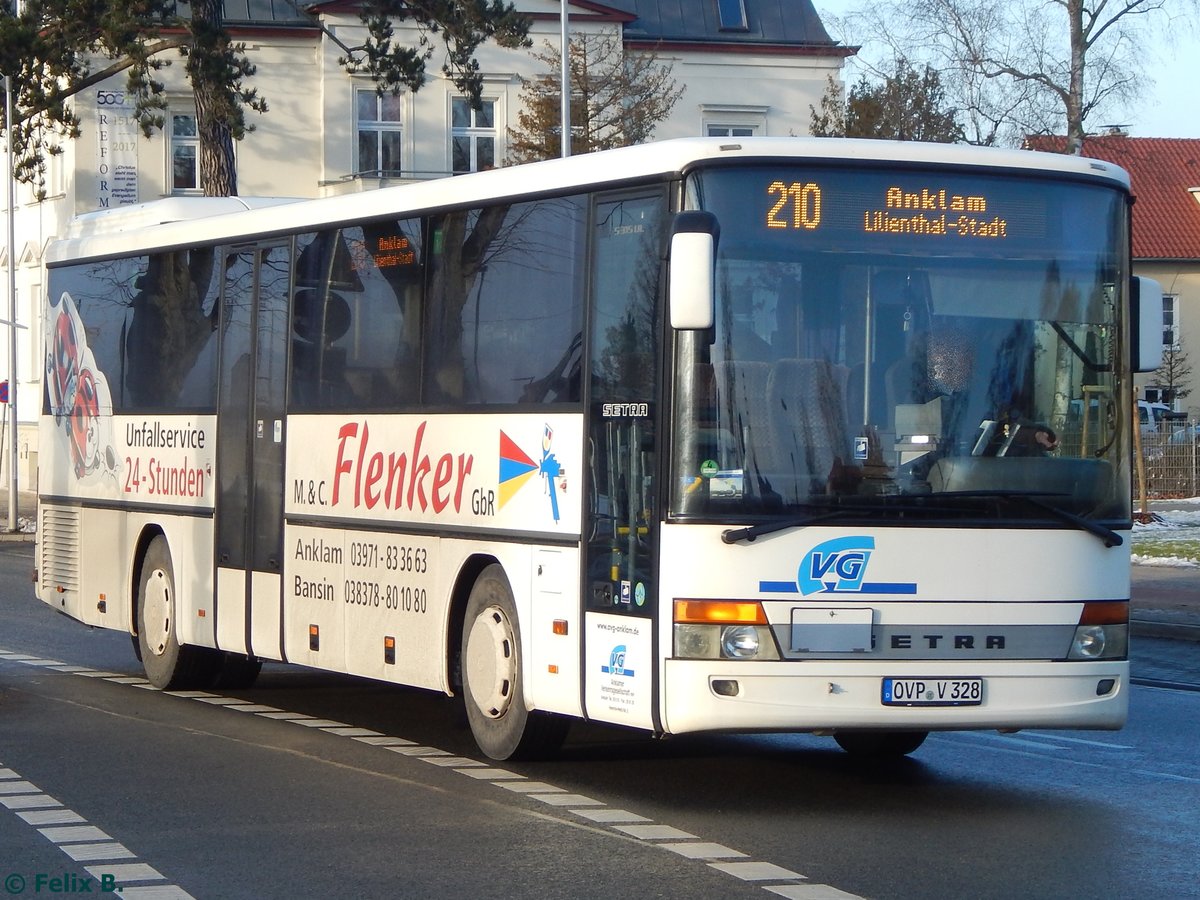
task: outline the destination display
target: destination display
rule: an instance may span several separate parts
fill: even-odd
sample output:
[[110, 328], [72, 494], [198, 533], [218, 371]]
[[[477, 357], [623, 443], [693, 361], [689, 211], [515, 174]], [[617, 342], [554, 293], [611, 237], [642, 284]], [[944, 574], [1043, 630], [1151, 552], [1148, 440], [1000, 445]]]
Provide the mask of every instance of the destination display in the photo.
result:
[[896, 169], [881, 170], [816, 164], [789, 168], [769, 167], [705, 171], [695, 175], [694, 202], [715, 213], [721, 225], [721, 248], [757, 245], [760, 254], [786, 245], [796, 250], [827, 250], [846, 253], [865, 251], [958, 256], [1016, 256], [1034, 258], [1109, 245], [1125, 223], [1125, 199], [1119, 191], [1099, 184], [1051, 182], [1022, 174], [1002, 175]]
[[[893, 184], [884, 191], [879, 208], [863, 210], [863, 232], [926, 235], [956, 235], [960, 237], [997, 239], [1008, 237], [1008, 220], [1000, 215], [988, 215], [989, 206], [995, 205], [985, 194], [955, 194], [944, 187], [923, 186], [907, 190]], [[772, 201], [766, 216], [766, 227], [776, 229], [799, 228], [813, 231], [821, 226], [824, 190], [819, 183], [772, 181], [765, 191]]]

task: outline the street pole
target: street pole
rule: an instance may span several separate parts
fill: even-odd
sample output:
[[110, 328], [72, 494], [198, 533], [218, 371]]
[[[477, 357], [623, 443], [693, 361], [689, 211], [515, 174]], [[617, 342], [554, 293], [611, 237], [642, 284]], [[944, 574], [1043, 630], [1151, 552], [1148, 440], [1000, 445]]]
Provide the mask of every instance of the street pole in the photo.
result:
[[560, 24], [561, 36], [561, 73], [560, 77], [561, 97], [561, 157], [566, 158], [570, 156], [570, 142], [571, 138], [570, 121], [570, 83], [569, 48], [568, 0], [561, 0]]
[[17, 342], [16, 287], [15, 191], [15, 175], [13, 129], [13, 81], [11, 75], [5, 75], [5, 126], [8, 161], [8, 206], [7, 229], [8, 275], [9, 375], [8, 382], [9, 388], [7, 414], [9, 425], [9, 479], [8, 504], [8, 532], [18, 531], [17, 516], [18, 487], [17, 464], [17, 375], [16, 364]]

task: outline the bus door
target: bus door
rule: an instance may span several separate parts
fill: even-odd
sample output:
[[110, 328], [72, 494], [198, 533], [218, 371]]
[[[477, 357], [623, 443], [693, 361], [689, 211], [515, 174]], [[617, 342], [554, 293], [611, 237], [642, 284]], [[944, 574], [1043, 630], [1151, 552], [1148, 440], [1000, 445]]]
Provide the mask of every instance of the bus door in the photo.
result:
[[222, 294], [219, 392], [218, 396], [215, 615], [218, 647], [263, 658], [282, 659], [281, 606], [284, 440], [284, 412], [287, 365], [291, 249], [288, 243], [229, 249], [225, 255]]
[[586, 454], [589, 506], [586, 520], [584, 691], [586, 714], [591, 719], [645, 728], [655, 728], [654, 620], [658, 594], [655, 573], [657, 546], [655, 401], [660, 363], [659, 340], [661, 262], [667, 207], [664, 191], [598, 197], [593, 212], [589, 398]]

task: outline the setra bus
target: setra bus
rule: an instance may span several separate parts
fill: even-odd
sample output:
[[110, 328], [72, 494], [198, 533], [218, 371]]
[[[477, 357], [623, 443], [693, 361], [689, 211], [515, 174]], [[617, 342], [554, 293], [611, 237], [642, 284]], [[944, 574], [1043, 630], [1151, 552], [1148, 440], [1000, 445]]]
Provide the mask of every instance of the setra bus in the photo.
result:
[[916, 143], [761, 138], [679, 140], [308, 202], [178, 199], [82, 216], [47, 255], [37, 577], [39, 598], [80, 622], [130, 632], [151, 684], [163, 689], [248, 685], [269, 659], [461, 695], [479, 749], [497, 760], [553, 751], [573, 718], [622, 725], [662, 735], [715, 730], [825, 733], [853, 754], [908, 754], [934, 729], [1121, 728], [1127, 713], [1132, 372], [1155, 369], [1161, 346], [1156, 286], [1130, 277], [1130, 181], [1112, 164], [1067, 156]]

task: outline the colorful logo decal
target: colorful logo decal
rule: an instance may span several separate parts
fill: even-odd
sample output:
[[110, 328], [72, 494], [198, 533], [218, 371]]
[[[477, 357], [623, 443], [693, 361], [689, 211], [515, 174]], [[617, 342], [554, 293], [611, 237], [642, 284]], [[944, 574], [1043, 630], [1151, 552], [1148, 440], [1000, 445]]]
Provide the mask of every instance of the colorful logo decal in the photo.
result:
[[616, 645], [612, 650], [610, 654], [609, 664], [600, 666], [603, 673], [620, 676], [627, 676], [631, 677], [635, 675], [634, 670], [625, 668], [625, 657], [627, 650], [626, 645]]
[[872, 536], [860, 535], [836, 538], [813, 547], [804, 557], [799, 566], [795, 582], [760, 581], [759, 588], [761, 592], [779, 593], [824, 594], [835, 593], [916, 594], [916, 584], [901, 582], [868, 582], [864, 580], [868, 564], [875, 548], [875, 540]]
[[536, 462], [502, 431], [500, 432], [499, 493], [499, 505], [502, 509], [522, 487], [536, 474], [540, 475], [545, 489], [548, 493], [554, 522], [559, 522], [558, 491], [566, 489], [565, 471], [552, 452], [553, 429], [547, 423], [543, 432], [541, 461]]
[[52, 305], [45, 324], [48, 330], [46, 362], [49, 405], [57, 423], [63, 427], [76, 478], [82, 478], [97, 471], [115, 476], [117, 462], [110, 438], [107, 415], [111, 414], [111, 397], [105, 377], [96, 365], [73, 299], [68, 292], [63, 292], [57, 304]]

